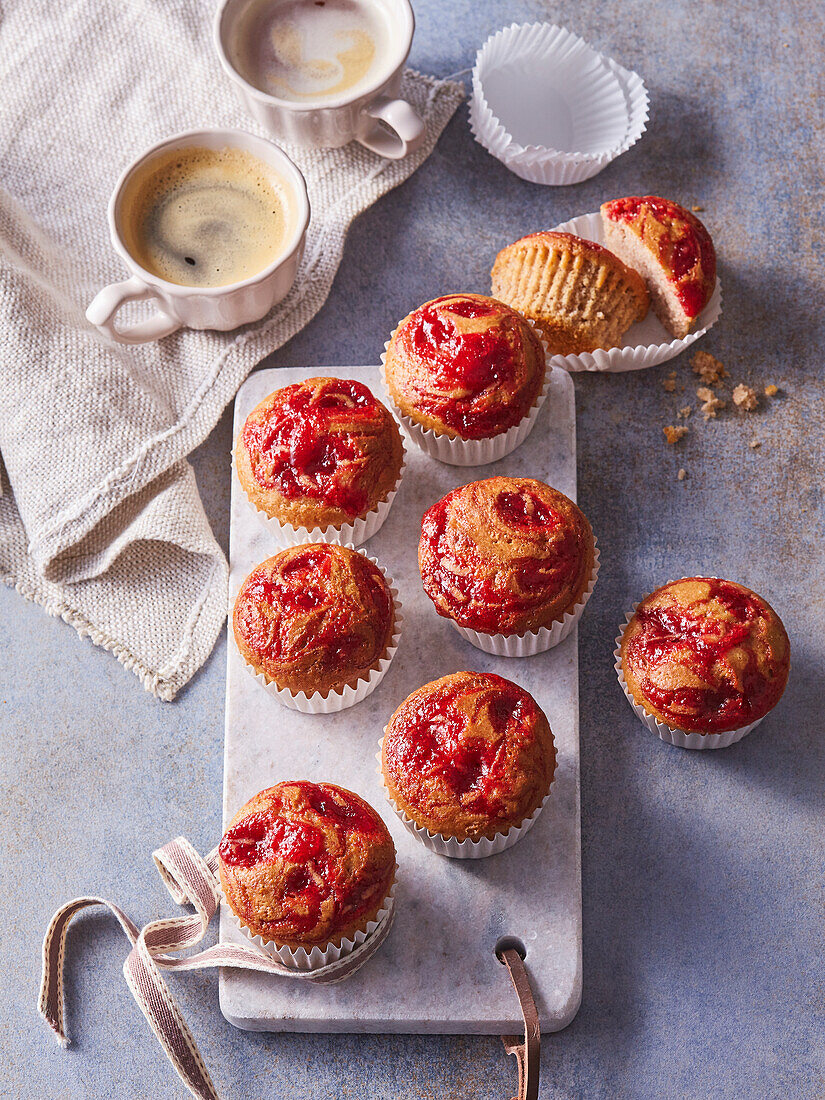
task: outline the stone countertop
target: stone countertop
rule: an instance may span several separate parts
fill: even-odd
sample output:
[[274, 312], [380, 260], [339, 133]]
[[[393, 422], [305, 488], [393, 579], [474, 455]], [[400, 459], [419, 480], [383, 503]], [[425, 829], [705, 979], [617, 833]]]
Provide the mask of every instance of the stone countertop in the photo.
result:
[[[725, 312], [701, 346], [725, 362], [732, 383], [780, 387], [750, 415], [726, 407], [716, 420], [702, 421], [687, 356], [636, 375], [577, 376], [579, 500], [598, 535], [603, 557], [601, 580], [580, 627], [584, 952], [584, 999], [575, 1022], [543, 1043], [543, 1098], [811, 1098], [823, 1095], [822, 920], [825, 605], [822, 580], [825, 395], [821, 364], [821, 239], [816, 86], [823, 29], [817, 4], [636, 3], [610, 7], [592, 0], [554, 4], [416, 0], [418, 27], [411, 63], [441, 76], [466, 68], [486, 35], [508, 22], [544, 18], [562, 23], [645, 78], [653, 104], [648, 132], [636, 147], [591, 181], [566, 189], [543, 188], [516, 179], [472, 140], [463, 107], [422, 170], [355, 223], [329, 300], [315, 321], [266, 365], [376, 362], [387, 332], [408, 310], [436, 294], [457, 289], [485, 290], [495, 251], [526, 231], [555, 224], [622, 194], [654, 191], [700, 207], [720, 252]], [[225, 640], [174, 705], [154, 701], [115, 660], [7, 589], [1, 592], [0, 710], [5, 736], [2, 886], [5, 902], [0, 1095], [52, 1100], [183, 1095], [120, 976], [127, 945], [113, 919], [97, 911], [80, 919], [70, 936], [68, 1024], [75, 1044], [62, 1052], [35, 1013], [41, 937], [55, 905], [82, 892], [116, 899], [140, 924], [171, 909], [151, 862], [150, 849], [182, 832], [204, 852], [220, 832]], [[792, 640], [793, 670], [785, 699], [757, 732], [729, 750], [703, 754], [673, 750], [644, 731], [620, 693], [610, 661], [617, 621], [634, 600], [666, 580], [697, 571], [729, 576], [763, 592], [783, 616]], [[506, 1098], [515, 1092], [515, 1065], [493, 1038], [300, 1036], [240, 1033], [220, 1017], [214, 972], [169, 979], [222, 1094], [240, 1100], [343, 1097], [403, 1100]], [[192, 458], [210, 520], [225, 546], [228, 531], [230, 411]], [[687, 403], [693, 406], [685, 439], [671, 448], [661, 431]], [[662, 385], [675, 368], [675, 392]]]

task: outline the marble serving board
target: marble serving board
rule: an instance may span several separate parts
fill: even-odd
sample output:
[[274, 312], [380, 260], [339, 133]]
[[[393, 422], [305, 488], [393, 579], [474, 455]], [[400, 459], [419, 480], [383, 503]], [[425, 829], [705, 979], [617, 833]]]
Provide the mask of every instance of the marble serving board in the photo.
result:
[[[224, 800], [224, 822], [254, 793], [280, 780], [298, 778], [339, 783], [363, 796], [385, 817], [397, 847], [399, 869], [395, 923], [384, 945], [354, 976], [335, 985], [319, 985], [230, 969], [221, 972], [220, 1005], [226, 1020], [244, 1029], [301, 1032], [505, 1033], [521, 1031], [520, 1012], [506, 971], [493, 952], [500, 937], [515, 937], [522, 942], [543, 1030], [559, 1030], [573, 1019], [581, 999], [581, 894], [577, 631], [550, 652], [512, 660], [488, 655], [465, 642], [424, 596], [417, 567], [417, 549], [422, 513], [455, 486], [496, 474], [535, 475], [575, 499], [576, 481], [574, 391], [569, 374], [554, 370], [547, 400], [526, 443], [496, 464], [468, 469], [440, 464], [407, 441], [407, 470], [386, 524], [363, 548], [387, 569], [403, 600], [404, 630], [394, 662], [376, 692], [351, 709], [332, 715], [305, 715], [282, 707], [247, 671], [230, 637], [228, 648]], [[545, 710], [556, 738], [558, 765], [551, 796], [533, 829], [513, 848], [485, 860], [452, 860], [429, 851], [407, 832], [385, 799], [374, 759], [382, 731], [393, 711], [410, 692], [432, 679], [463, 669], [496, 672], [525, 686]], [[230, 600], [250, 569], [278, 550], [233, 477], [230, 552]], [[272, 390], [314, 375], [357, 378], [383, 397], [377, 367], [267, 369], [252, 375], [240, 389], [235, 403], [235, 435], [251, 409]], [[243, 939], [222, 911], [220, 933], [222, 942]]]

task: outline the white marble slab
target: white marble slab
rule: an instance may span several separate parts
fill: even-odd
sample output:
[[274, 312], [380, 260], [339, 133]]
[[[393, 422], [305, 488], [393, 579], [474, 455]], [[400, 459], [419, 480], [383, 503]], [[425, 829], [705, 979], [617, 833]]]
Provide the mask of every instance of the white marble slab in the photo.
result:
[[[284, 708], [255, 682], [230, 641], [227, 680], [224, 808], [226, 822], [251, 795], [281, 779], [296, 778], [336, 782], [361, 794], [386, 818], [398, 849], [399, 879], [396, 922], [384, 946], [350, 979], [335, 985], [312, 985], [232, 969], [221, 972], [220, 1003], [225, 1018], [240, 1028], [277, 1031], [501, 1033], [520, 1031], [518, 1007], [505, 968], [497, 962], [493, 949], [501, 936], [517, 936], [523, 943], [544, 1030], [560, 1030], [574, 1017], [581, 999], [581, 902], [577, 634], [552, 651], [524, 659], [495, 658], [474, 649], [437, 615], [422, 590], [416, 563], [421, 514], [438, 498], [457, 485], [498, 473], [535, 476], [576, 498], [574, 385], [566, 373], [554, 370], [549, 397], [527, 442], [495, 465], [465, 469], [442, 465], [408, 444], [406, 475], [387, 523], [365, 547], [393, 576], [404, 604], [405, 628], [394, 663], [378, 689], [361, 704], [334, 716], [307, 716]], [[556, 739], [559, 760], [551, 798], [532, 831], [512, 849], [483, 860], [449, 860], [430, 852], [409, 835], [384, 799], [374, 757], [383, 727], [396, 706], [413, 690], [433, 678], [464, 669], [497, 672], [525, 686], [545, 709]], [[232, 486], [230, 595], [232, 599], [251, 567], [277, 550], [235, 481]], [[360, 379], [381, 396], [378, 367], [270, 369], [253, 374], [239, 391], [235, 407], [235, 432], [255, 404], [274, 389], [311, 375], [328, 374]], [[231, 940], [241, 936], [222, 916], [220, 939]]]

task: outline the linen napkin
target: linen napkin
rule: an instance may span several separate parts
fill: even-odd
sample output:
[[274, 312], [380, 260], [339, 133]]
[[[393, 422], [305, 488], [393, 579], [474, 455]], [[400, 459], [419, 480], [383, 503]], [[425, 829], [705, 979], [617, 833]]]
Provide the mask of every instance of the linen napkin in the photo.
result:
[[209, 432], [251, 368], [308, 323], [325, 301], [340, 260], [347, 228], [356, 215], [411, 174], [425, 159], [463, 96], [461, 86], [406, 71], [402, 92], [426, 121], [426, 142], [401, 162], [384, 161], [356, 144], [332, 151], [289, 151], [306, 176], [312, 212], [304, 259], [290, 295], [265, 320], [228, 334], [182, 330], [160, 342], [137, 347], [116, 345], [88, 326], [83, 311], [100, 287], [127, 275], [108, 241], [107, 200], [123, 167], [153, 143], [182, 130], [214, 125], [263, 131], [235, 105], [234, 93], [218, 64], [211, 41], [212, 5], [192, 0], [96, 0], [63, 4], [17, 0], [0, 9], [0, 456], [0, 570], [3, 580], [110, 651], [160, 698], [170, 700], [208, 657], [226, 615], [226, 563], [207, 521], [186, 456]]

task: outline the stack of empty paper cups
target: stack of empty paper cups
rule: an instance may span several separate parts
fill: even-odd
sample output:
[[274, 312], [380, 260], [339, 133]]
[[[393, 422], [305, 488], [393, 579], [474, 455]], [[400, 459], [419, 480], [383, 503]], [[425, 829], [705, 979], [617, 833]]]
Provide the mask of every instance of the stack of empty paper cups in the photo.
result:
[[641, 77], [594, 50], [586, 42], [559, 25], [538, 24], [513, 25], [491, 36], [478, 52], [473, 73], [473, 92], [470, 105], [470, 123], [476, 139], [518, 176], [537, 183], [560, 185], [576, 183], [594, 176], [639, 139], [645, 130], [648, 113], [648, 95]]

